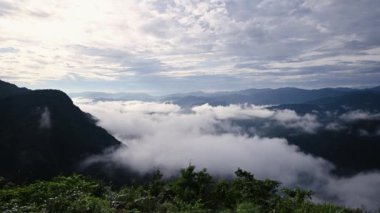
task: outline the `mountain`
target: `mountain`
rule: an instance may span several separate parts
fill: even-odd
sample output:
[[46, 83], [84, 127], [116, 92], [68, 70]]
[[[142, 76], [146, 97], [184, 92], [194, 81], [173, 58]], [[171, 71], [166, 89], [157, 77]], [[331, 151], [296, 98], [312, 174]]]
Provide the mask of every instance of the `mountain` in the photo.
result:
[[24, 88], [20, 88], [13, 84], [6, 82], [0, 80], [0, 99], [8, 96], [20, 94], [30, 91], [28, 89]]
[[369, 92], [380, 93], [380, 86], [372, 88], [359, 90], [360, 89], [344, 88], [326, 88], [309, 90], [289, 87], [276, 89], [251, 89], [236, 91], [229, 91], [210, 93], [206, 93], [201, 91], [186, 93], [178, 93], [160, 97], [156, 97], [143, 93], [114, 93], [92, 92], [72, 93], [68, 95], [74, 98], [85, 98], [92, 99], [96, 101], [130, 101], [134, 100], [145, 101], [156, 101], [171, 102], [186, 108], [198, 105], [202, 105], [207, 103], [213, 106], [219, 105], [240, 104], [270, 105], [299, 104], [305, 103], [325, 98], [330, 98], [362, 91], [363, 92]]
[[0, 84], [0, 159], [0, 176], [8, 178], [14, 181], [21, 181], [53, 177], [59, 174], [68, 174], [79, 171], [79, 166], [82, 161], [88, 157], [93, 155], [100, 154], [105, 150], [120, 146], [120, 142], [101, 128], [95, 125], [95, 120], [88, 114], [83, 112], [77, 107], [73, 103], [69, 97], [63, 92], [56, 90], [29, 90], [1, 81]]
[[335, 111], [341, 113], [354, 110], [373, 111], [380, 111], [380, 93], [375, 90], [361, 90], [359, 91], [348, 92], [342, 95], [335, 96], [322, 98], [298, 104], [283, 104], [271, 107], [271, 109], [290, 109], [295, 111], [301, 114], [310, 113], [314, 111], [318, 111], [321, 113], [328, 111]]
[[83, 92], [79, 93], [69, 93], [70, 97], [77, 98], [83, 98], [92, 99], [96, 101], [114, 101], [112, 100], [119, 101], [129, 101], [133, 100], [148, 101], [152, 101], [156, 99], [156, 98], [147, 94], [143, 93], [115, 93], [95, 92]]
[[[334, 172], [339, 175], [353, 175], [362, 172], [368, 172], [376, 170], [380, 170], [380, 158], [379, 154], [380, 146], [379, 142], [380, 138], [379, 132], [380, 122], [379, 120], [374, 119], [372, 120], [359, 120], [350, 122], [343, 125], [338, 124], [343, 128], [338, 131], [336, 130], [322, 129], [316, 134], [288, 134], [286, 137], [289, 143], [298, 146], [302, 152], [308, 153], [322, 158], [332, 162], [335, 166]], [[326, 122], [322, 124], [327, 126], [330, 124]]]
[[[317, 134], [294, 134], [285, 131], [273, 130], [270, 135], [276, 137], [284, 136], [290, 144], [297, 145], [303, 152], [318, 156], [330, 161], [336, 165], [335, 171], [337, 174], [350, 175], [365, 171], [380, 170], [380, 157], [378, 153], [380, 149], [380, 143], [378, 143], [380, 139], [380, 93], [373, 89], [367, 89], [365, 90], [355, 91], [339, 96], [323, 98], [299, 104], [290, 104], [274, 106], [269, 109], [288, 109], [296, 111], [299, 114], [311, 114], [318, 115], [318, 120], [320, 127]], [[345, 120], [349, 114], [354, 115], [360, 115], [360, 117], [352, 117], [352, 119]]]
[[211, 105], [223, 105], [247, 103], [247, 104], [266, 105], [291, 104], [302, 103], [322, 98], [333, 97], [356, 91], [357, 90], [346, 88], [329, 88], [310, 90], [294, 88], [288, 87], [289, 88], [269, 89], [251, 89], [232, 92], [203, 93], [196, 93], [182, 94], [170, 95], [162, 98], [163, 101], [170, 101], [176, 104], [189, 107], [208, 103]]
[[371, 111], [380, 109], [380, 93], [372, 90], [366, 90], [362, 91], [352, 92], [351, 93], [334, 97], [323, 98], [308, 102], [308, 104], [317, 105], [325, 109], [325, 110], [342, 108], [349, 109], [356, 109], [367, 110]]
[[368, 89], [369, 91], [380, 92], [380, 86], [376, 86], [378, 87], [375, 87]]

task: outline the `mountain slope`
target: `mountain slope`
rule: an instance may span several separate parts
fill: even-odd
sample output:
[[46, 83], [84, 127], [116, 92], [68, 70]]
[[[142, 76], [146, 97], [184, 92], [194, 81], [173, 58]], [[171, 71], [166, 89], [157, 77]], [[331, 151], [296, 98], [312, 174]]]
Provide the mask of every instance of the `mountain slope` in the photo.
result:
[[27, 91], [1, 83], [0, 88], [12, 88], [12, 92], [8, 89], [0, 90], [1, 94], [9, 93], [0, 100], [0, 176], [4, 176], [16, 181], [20, 181], [28, 179], [47, 178], [60, 174], [67, 174], [78, 170], [78, 165], [86, 158], [92, 155], [102, 153], [105, 149], [119, 146], [120, 142], [110, 135], [103, 129], [95, 125], [94, 119], [88, 114], [84, 113], [77, 107], [73, 103], [69, 97], [63, 92], [56, 90], [45, 90]]

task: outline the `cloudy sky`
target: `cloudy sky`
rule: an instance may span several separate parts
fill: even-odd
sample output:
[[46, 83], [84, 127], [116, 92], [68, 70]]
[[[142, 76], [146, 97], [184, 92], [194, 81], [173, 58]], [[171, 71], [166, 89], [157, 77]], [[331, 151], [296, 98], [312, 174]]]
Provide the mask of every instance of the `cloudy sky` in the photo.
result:
[[63, 1], [45, 0], [0, 0], [0, 79], [32, 88], [57, 88], [69, 92], [85, 91], [130, 92], [143, 92], [158, 94], [199, 90], [210, 91], [252, 88], [293, 86], [308, 88], [316, 88], [330, 86], [368, 87], [380, 84], [380, 1], [374, 0], [212, 0], [205, 1], [195, 0], [67, 0]]

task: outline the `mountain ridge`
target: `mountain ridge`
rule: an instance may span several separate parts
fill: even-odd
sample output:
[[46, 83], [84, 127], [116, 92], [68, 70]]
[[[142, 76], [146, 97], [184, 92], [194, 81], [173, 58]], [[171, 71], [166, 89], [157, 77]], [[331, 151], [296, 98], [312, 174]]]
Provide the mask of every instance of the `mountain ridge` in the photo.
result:
[[266, 105], [293, 104], [299, 104], [318, 99], [328, 97], [333, 97], [359, 91], [374, 91], [378, 93], [380, 86], [366, 89], [359, 89], [343, 87], [312, 89], [304, 89], [293, 87], [285, 87], [273, 89], [271, 88], [252, 88], [235, 91], [222, 91], [209, 93], [201, 91], [171, 94], [162, 96], [154, 96], [144, 93], [132, 93], [122, 92], [116, 93], [92, 92], [70, 93], [69, 95], [74, 98], [88, 98], [97, 101], [129, 101], [133, 100], [142, 101], [156, 101], [171, 102], [186, 107], [190, 107], [207, 103], [211, 105], [223, 105], [247, 103], [247, 104]]
[[166, 101], [170, 101], [178, 105], [192, 107], [190, 106], [199, 105], [207, 103], [211, 105], [215, 105], [214, 103], [223, 105], [247, 103], [247, 104], [266, 105], [291, 104], [299, 104], [318, 99], [328, 97], [333, 97], [362, 90], [346, 88], [326, 88], [309, 90], [290, 87], [283, 87], [285, 88], [271, 89], [251, 89], [229, 92], [220, 92], [208, 94], [209, 95], [203, 94], [202, 96], [188, 95], [165, 96], [162, 100]]

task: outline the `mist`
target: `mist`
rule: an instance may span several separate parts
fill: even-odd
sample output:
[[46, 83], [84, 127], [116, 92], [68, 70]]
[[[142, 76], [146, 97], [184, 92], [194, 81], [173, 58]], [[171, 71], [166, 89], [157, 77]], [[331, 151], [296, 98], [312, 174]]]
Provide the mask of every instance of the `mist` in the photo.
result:
[[[250, 171], [259, 179], [268, 178], [280, 181], [284, 186], [309, 188], [315, 192], [314, 200], [319, 202], [330, 201], [352, 207], [360, 207], [364, 206], [369, 209], [379, 208], [380, 198], [380, 173], [376, 172], [366, 173], [361, 173], [351, 177], [337, 177], [331, 174], [334, 165], [324, 159], [301, 152], [296, 146], [288, 144], [287, 140], [283, 137], [259, 136], [260, 129], [247, 129], [236, 124], [234, 120], [248, 120], [252, 122], [260, 122], [266, 128], [277, 126], [300, 131], [304, 134], [315, 134], [322, 126], [317, 114], [310, 114], [300, 115], [291, 110], [272, 110], [265, 106], [243, 105], [216, 106], [204, 105], [193, 107], [190, 112], [184, 110], [178, 105], [167, 103], [132, 101], [96, 101], [76, 98], [75, 102], [82, 110], [90, 113], [98, 119], [98, 125], [104, 128], [127, 146], [108, 154], [92, 157], [89, 161], [100, 161], [107, 160], [124, 166], [142, 174], [148, 173], [155, 169], [160, 169], [166, 178], [177, 174], [178, 170], [191, 164], [195, 165], [198, 169], [207, 168], [211, 174], [221, 177], [231, 177], [236, 169], [240, 168]], [[334, 130], [339, 131], [336, 125]]]
[[44, 107], [43, 109], [43, 113], [42, 111], [41, 116], [39, 122], [40, 120], [40, 128], [43, 129], [47, 129], [51, 128], [51, 120], [50, 111], [48, 107]]

